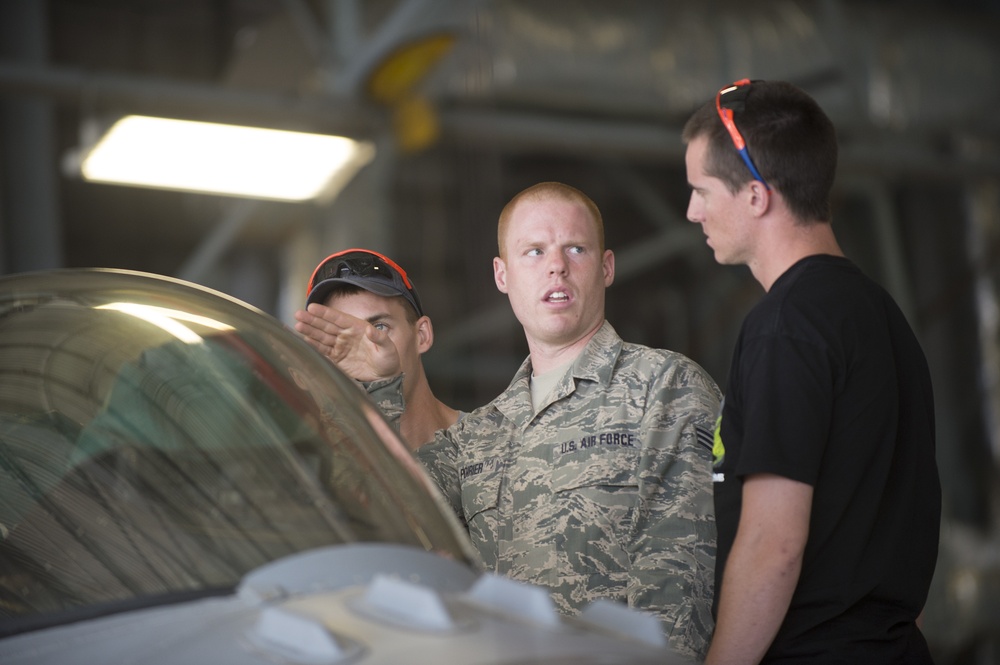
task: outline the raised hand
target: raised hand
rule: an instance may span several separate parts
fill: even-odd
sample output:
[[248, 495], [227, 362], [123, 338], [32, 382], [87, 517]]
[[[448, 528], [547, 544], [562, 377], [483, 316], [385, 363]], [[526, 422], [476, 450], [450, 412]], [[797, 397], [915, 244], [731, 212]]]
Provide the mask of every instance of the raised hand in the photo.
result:
[[349, 376], [361, 382], [393, 377], [401, 373], [401, 363], [398, 351], [387, 333], [368, 322], [336, 309], [313, 303], [305, 310], [298, 310], [295, 314], [295, 329], [315, 348]]

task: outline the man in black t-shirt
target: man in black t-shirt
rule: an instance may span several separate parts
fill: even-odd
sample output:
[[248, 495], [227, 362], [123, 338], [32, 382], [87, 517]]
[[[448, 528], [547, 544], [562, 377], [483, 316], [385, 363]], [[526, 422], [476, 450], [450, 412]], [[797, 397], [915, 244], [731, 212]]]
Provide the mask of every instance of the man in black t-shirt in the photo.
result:
[[747, 265], [767, 293], [743, 323], [734, 354], [714, 449], [714, 479], [718, 545], [715, 608], [718, 623], [706, 663], [931, 663], [928, 647], [917, 625], [936, 563], [941, 499], [935, 456], [933, 400], [927, 363], [915, 335], [891, 297], [845, 258], [832, 231], [829, 196], [836, 168], [837, 144], [833, 125], [812, 98], [788, 83], [742, 80], [723, 89], [693, 115], [684, 128], [687, 175], [692, 191], [687, 218], [701, 225], [718, 263]]

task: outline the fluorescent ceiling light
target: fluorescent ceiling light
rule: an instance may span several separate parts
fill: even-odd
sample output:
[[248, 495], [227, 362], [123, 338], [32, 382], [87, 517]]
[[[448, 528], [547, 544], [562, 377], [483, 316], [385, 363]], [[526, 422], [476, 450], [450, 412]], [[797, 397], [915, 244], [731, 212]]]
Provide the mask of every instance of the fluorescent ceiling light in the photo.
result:
[[332, 196], [362, 167], [375, 156], [372, 144], [337, 136], [141, 116], [128, 116], [115, 123], [82, 160], [81, 169], [84, 178], [90, 181], [280, 200], [297, 201]]

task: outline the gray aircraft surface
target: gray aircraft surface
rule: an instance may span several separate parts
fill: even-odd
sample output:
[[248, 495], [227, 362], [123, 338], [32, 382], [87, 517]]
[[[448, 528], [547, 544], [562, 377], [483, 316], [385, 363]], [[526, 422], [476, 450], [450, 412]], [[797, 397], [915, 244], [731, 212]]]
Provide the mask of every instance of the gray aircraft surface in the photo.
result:
[[478, 571], [465, 532], [387, 422], [356, 386], [280, 322], [244, 303], [201, 287], [165, 277], [116, 270], [61, 270], [0, 277], [0, 664], [15, 665], [91, 663], [317, 665], [411, 663], [679, 663], [666, 649], [657, 620], [613, 603], [596, 602], [577, 618], [559, 616], [545, 590]]

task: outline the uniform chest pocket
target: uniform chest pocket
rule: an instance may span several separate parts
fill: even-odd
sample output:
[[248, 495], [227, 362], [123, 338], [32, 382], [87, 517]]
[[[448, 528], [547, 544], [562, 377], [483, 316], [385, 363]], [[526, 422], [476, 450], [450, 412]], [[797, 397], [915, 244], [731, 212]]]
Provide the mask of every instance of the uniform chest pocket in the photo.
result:
[[467, 521], [471, 522], [474, 517], [487, 511], [496, 510], [499, 502], [499, 493], [501, 481], [501, 476], [494, 461], [490, 461], [471, 464], [461, 470], [461, 483], [462, 503], [465, 515]]
[[559, 455], [553, 462], [551, 483], [554, 492], [564, 492], [591, 487], [622, 488], [636, 488], [638, 484], [637, 474], [640, 450], [634, 447], [602, 447], [575, 451], [569, 454]]

